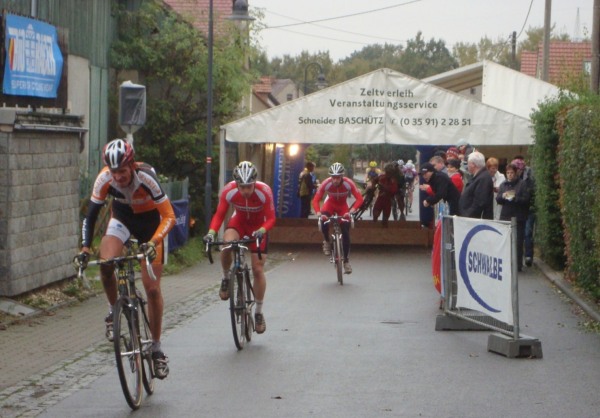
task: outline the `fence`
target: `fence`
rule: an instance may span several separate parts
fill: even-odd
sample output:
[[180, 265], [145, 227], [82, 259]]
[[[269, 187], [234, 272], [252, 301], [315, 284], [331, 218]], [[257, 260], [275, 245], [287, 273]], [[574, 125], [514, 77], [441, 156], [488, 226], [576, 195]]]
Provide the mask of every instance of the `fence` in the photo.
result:
[[[456, 237], [454, 227], [454, 221], [458, 217], [444, 216], [440, 219], [442, 223], [441, 246], [441, 273], [443, 308], [443, 313], [436, 318], [436, 330], [489, 330], [498, 332], [489, 336], [488, 343], [488, 350], [509, 357], [529, 357], [542, 358], [541, 343], [537, 339], [520, 334], [519, 319], [518, 276], [516, 258], [516, 220], [510, 224], [508, 242], [509, 247], [507, 263], [502, 264], [511, 266], [510, 283], [510, 293], [506, 295], [510, 300], [504, 300], [505, 305], [510, 307], [512, 311], [506, 315], [513, 320], [503, 321], [496, 317], [498, 310], [490, 307], [489, 311], [485, 309], [488, 305], [482, 301], [472, 287], [468, 287], [468, 295], [463, 295], [465, 286], [459, 280], [469, 284], [468, 278], [463, 277], [465, 271], [457, 271]], [[495, 231], [503, 223], [505, 228], [508, 222], [477, 220], [477, 226], [472, 230], [485, 231]], [[477, 300], [485, 308], [475, 310], [472, 306], [459, 306], [459, 294], [462, 300], [471, 297]], [[499, 260], [506, 259], [506, 255], [495, 253], [492, 258]], [[464, 241], [458, 258], [463, 257]], [[487, 247], [484, 251], [494, 252], [493, 248]], [[474, 233], [470, 232], [467, 236], [473, 237]]]

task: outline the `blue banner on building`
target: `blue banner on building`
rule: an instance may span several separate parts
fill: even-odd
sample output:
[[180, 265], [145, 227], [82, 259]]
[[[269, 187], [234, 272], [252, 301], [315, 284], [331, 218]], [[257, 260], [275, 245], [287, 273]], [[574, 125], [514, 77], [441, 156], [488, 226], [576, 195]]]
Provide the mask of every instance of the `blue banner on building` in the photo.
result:
[[185, 199], [180, 200], [170, 201], [174, 210], [176, 219], [176, 223], [168, 235], [168, 241], [169, 253], [176, 249], [185, 245], [189, 237], [189, 200]]
[[273, 190], [276, 216], [282, 218], [291, 218], [300, 216], [300, 201], [297, 196], [298, 182], [298, 178], [304, 166], [304, 161], [303, 154], [299, 154], [293, 157], [287, 156], [285, 152], [286, 147], [277, 147], [275, 151], [275, 160]]
[[6, 18], [5, 39], [5, 48], [6, 52], [3, 85], [3, 94], [40, 97], [47, 98], [56, 98], [63, 67], [63, 57], [58, 44], [56, 28], [49, 24], [29, 18], [7, 14]]

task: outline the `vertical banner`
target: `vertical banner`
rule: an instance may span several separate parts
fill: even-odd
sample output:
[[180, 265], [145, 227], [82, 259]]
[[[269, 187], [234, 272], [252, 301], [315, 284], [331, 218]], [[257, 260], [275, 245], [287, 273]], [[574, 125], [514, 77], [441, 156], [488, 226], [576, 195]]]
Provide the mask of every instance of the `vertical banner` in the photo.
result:
[[277, 146], [275, 152], [275, 162], [273, 188], [275, 208], [277, 217], [284, 218], [300, 217], [300, 202], [297, 197], [298, 177], [303, 168], [303, 158], [297, 155], [293, 157], [286, 155], [287, 146]]
[[5, 20], [6, 24], [5, 33], [5, 48], [6, 52], [3, 85], [3, 94], [30, 96], [56, 99], [62, 73], [63, 57], [58, 45], [56, 28], [46, 23], [25, 17], [7, 14]]
[[482, 312], [509, 325], [513, 325], [512, 292], [511, 225], [506, 223], [459, 217], [454, 217], [454, 232], [455, 260], [457, 268], [457, 306]]
[[187, 242], [189, 235], [189, 202], [186, 198], [181, 200], [171, 201], [172, 206], [176, 217], [176, 222], [174, 226], [168, 234], [168, 243], [169, 253], [176, 249], [183, 246]]

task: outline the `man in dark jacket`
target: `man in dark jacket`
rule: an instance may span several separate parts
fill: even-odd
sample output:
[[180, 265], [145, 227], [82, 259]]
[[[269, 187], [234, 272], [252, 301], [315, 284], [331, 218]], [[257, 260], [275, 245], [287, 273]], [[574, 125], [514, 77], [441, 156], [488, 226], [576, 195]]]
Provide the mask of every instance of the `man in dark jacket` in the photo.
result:
[[502, 207], [500, 216], [500, 220], [509, 221], [514, 217], [516, 218], [517, 246], [517, 263], [518, 271], [522, 271], [523, 259], [523, 249], [525, 238], [525, 229], [528, 216], [530, 202], [531, 198], [530, 189], [523, 179], [522, 181], [518, 175], [520, 170], [519, 165], [515, 164], [516, 160], [506, 167], [506, 181], [500, 185], [496, 200]]
[[423, 206], [426, 207], [433, 206], [443, 199], [448, 203], [450, 215], [459, 215], [459, 202], [460, 194], [455, 186], [450, 179], [447, 174], [435, 170], [434, 166], [430, 163], [426, 163], [421, 166], [420, 172], [425, 182], [429, 184], [433, 192], [433, 196], [426, 197], [423, 201]]
[[300, 197], [301, 203], [301, 218], [308, 218], [310, 214], [311, 201], [317, 186], [314, 181], [313, 176], [313, 172], [315, 168], [315, 164], [310, 161], [306, 163], [305, 168], [299, 175], [299, 184], [298, 197]]
[[484, 155], [478, 151], [474, 151], [469, 156], [467, 165], [469, 172], [473, 177], [471, 181], [466, 184], [461, 195], [459, 205], [459, 211], [461, 216], [474, 218], [493, 219], [493, 201], [494, 197], [493, 188], [493, 180], [487, 169]]

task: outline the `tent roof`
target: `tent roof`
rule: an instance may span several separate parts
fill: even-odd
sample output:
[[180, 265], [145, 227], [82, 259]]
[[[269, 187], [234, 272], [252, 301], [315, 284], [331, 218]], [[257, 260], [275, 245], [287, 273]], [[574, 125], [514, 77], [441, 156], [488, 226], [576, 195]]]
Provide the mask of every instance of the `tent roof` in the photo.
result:
[[[527, 117], [519, 116], [392, 70], [383, 68], [300, 98], [221, 126], [227, 140], [232, 142], [275, 143], [375, 144], [382, 143], [417, 145], [454, 145], [461, 137], [476, 145], [527, 145], [531, 143], [531, 128]], [[477, 64], [473, 66], [469, 71], [477, 71]]]
[[529, 118], [533, 110], [537, 109], [540, 102], [558, 95], [560, 90], [557, 86], [528, 75], [493, 62], [485, 60], [485, 61], [469, 65], [423, 79], [422, 81], [456, 92], [479, 86], [482, 88], [481, 103], [493, 106], [508, 112], [525, 118]]

